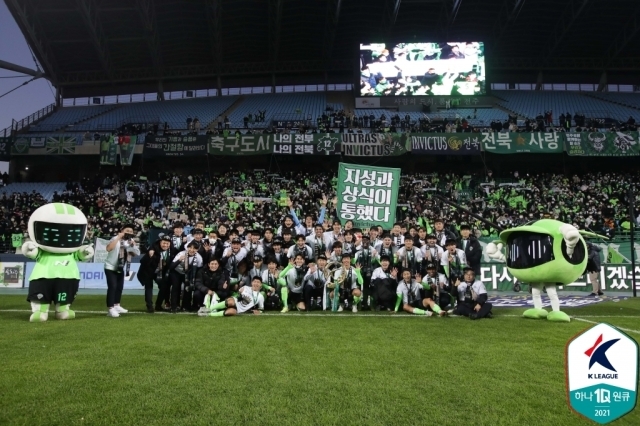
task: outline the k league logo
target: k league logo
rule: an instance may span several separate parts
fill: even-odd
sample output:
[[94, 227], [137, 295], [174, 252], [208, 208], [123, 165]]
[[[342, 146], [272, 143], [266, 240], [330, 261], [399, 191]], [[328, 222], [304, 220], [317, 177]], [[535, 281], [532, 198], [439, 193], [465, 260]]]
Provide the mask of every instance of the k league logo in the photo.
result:
[[617, 419], [632, 411], [636, 405], [638, 380], [638, 345], [635, 340], [610, 324], [598, 324], [570, 340], [566, 349], [566, 374], [568, 398], [571, 408], [576, 412], [602, 425]]

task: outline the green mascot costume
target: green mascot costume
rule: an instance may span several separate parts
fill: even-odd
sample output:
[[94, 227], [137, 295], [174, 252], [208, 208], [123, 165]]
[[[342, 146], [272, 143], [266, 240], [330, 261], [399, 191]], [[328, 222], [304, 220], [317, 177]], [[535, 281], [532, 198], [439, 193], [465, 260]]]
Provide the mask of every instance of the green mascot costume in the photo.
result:
[[48, 317], [49, 306], [53, 301], [55, 305], [56, 319], [75, 319], [75, 313], [70, 308], [79, 287], [80, 277], [77, 261], [85, 261], [93, 258], [94, 252], [92, 245], [83, 245], [87, 229], [87, 220], [84, 214], [74, 206], [61, 203], [53, 203], [41, 206], [31, 215], [28, 225], [28, 232], [31, 241], [25, 242], [22, 246], [22, 252], [26, 257], [37, 260], [35, 266], [29, 278], [29, 293], [27, 301], [31, 303], [32, 311], [30, 322], [36, 322], [47, 321]]
[[[526, 310], [523, 315], [525, 318], [538, 319], [545, 319], [558, 322], [570, 322], [570, 317], [565, 313], [560, 311], [559, 299], [557, 294], [556, 285], [567, 285], [573, 282], [584, 273], [588, 259], [587, 247], [583, 235], [587, 236], [600, 237], [596, 234], [581, 231], [569, 224], [550, 219], [542, 219], [523, 226], [505, 230], [500, 233], [500, 243], [489, 243], [486, 248], [487, 255], [493, 260], [502, 262], [506, 261], [509, 273], [519, 280], [531, 285], [534, 308]], [[552, 312], [548, 312], [542, 308], [541, 293], [545, 286], [552, 306]], [[506, 258], [501, 251], [504, 243], [506, 247]]]

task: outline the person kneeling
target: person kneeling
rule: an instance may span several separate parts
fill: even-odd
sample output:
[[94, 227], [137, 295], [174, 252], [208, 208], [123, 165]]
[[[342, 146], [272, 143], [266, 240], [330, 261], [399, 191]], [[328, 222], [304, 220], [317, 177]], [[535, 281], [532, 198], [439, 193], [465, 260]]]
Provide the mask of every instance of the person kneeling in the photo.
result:
[[237, 297], [228, 299], [211, 306], [212, 312], [208, 316], [214, 317], [231, 316], [248, 312], [255, 314], [261, 314], [264, 310], [264, 297], [260, 290], [263, 288], [261, 276], [254, 276], [251, 282], [251, 287], [245, 286], [242, 287]]
[[422, 298], [421, 296], [422, 284], [421, 286], [422, 277], [417, 273], [414, 281], [412, 278], [410, 269], [404, 269], [402, 272], [402, 280], [398, 285], [396, 292], [397, 298], [395, 309], [392, 313], [397, 312], [402, 302], [404, 312], [419, 315], [431, 316], [432, 312], [426, 309], [430, 307], [434, 312], [439, 313], [440, 309], [438, 305], [434, 303], [432, 299]]
[[492, 310], [492, 303], [487, 302], [488, 295], [484, 284], [480, 281], [475, 279], [475, 273], [472, 268], [468, 267], [464, 269], [464, 281], [458, 285], [458, 294], [460, 299], [458, 304], [453, 312], [458, 315], [467, 316], [472, 320], [484, 318], [493, 318]]

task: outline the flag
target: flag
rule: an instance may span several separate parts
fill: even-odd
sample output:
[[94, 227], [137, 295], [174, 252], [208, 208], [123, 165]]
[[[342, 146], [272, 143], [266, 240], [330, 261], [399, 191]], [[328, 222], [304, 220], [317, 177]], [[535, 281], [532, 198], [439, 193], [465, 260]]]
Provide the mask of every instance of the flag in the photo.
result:
[[76, 145], [76, 136], [57, 136], [55, 137], [48, 137], [46, 143], [46, 152], [49, 154], [59, 155], [66, 154], [74, 154]]
[[131, 166], [134, 154], [136, 143], [136, 136], [125, 136], [119, 138], [120, 150], [120, 161], [122, 166]]
[[114, 138], [112, 137], [107, 138], [107, 137], [103, 135], [100, 140], [100, 165], [116, 165], [117, 148], [118, 148], [114, 141]]
[[627, 262], [625, 257], [619, 253], [619, 251], [611, 245], [609, 245], [608, 250], [607, 263], [610, 264], [618, 264], [625, 263]]

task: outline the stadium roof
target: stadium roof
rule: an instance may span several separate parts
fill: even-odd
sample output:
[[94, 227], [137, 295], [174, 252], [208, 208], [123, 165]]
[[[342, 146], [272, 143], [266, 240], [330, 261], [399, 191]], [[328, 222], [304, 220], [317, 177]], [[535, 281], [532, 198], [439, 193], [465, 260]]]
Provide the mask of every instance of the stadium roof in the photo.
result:
[[486, 41], [488, 79], [494, 82], [535, 82], [540, 70], [549, 82], [598, 82], [603, 71], [617, 83], [638, 84], [634, 71], [640, 70], [640, 2], [635, 0], [238, 0], [4, 0], [43, 68], [57, 87], [62, 87], [64, 97], [148, 92], [203, 88], [356, 82], [359, 43], [387, 41]]

